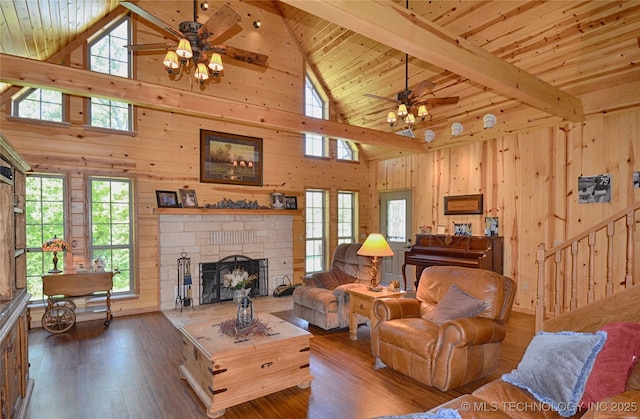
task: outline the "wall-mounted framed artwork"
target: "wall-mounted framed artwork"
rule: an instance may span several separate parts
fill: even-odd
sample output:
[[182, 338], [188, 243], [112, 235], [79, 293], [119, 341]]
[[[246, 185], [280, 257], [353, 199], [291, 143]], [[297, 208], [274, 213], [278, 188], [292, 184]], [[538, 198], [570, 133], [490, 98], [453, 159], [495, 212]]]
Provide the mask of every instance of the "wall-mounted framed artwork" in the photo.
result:
[[182, 208], [198, 208], [198, 203], [196, 194], [195, 190], [191, 189], [179, 189], [180, 197], [182, 204]]
[[156, 190], [157, 208], [178, 208], [180, 205], [178, 199], [177, 193], [174, 191], [168, 191]]
[[290, 210], [297, 210], [297, 197], [295, 196], [285, 196], [285, 209]]
[[587, 176], [578, 176], [578, 203], [606, 203], [611, 202], [611, 174], [599, 174], [601, 175]]
[[233, 184], [251, 186], [263, 186], [263, 157], [262, 140], [263, 139], [200, 129], [200, 182]]
[[447, 215], [476, 214], [483, 214], [483, 194], [474, 194], [472, 195], [446, 196], [444, 198], [444, 214]]

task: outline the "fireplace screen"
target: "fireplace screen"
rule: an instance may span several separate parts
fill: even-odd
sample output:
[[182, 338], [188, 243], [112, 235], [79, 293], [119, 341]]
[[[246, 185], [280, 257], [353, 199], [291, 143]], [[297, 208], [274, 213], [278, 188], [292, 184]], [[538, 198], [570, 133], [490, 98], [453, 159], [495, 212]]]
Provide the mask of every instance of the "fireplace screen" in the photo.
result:
[[200, 263], [201, 282], [200, 285], [200, 304], [207, 304], [230, 300], [233, 298], [231, 289], [223, 287], [223, 281], [224, 275], [231, 272], [237, 268], [241, 268], [247, 271], [249, 275], [257, 275], [250, 288], [249, 296], [254, 297], [268, 295], [268, 259], [253, 259], [240, 255], [236, 255], [227, 257], [216, 262]]

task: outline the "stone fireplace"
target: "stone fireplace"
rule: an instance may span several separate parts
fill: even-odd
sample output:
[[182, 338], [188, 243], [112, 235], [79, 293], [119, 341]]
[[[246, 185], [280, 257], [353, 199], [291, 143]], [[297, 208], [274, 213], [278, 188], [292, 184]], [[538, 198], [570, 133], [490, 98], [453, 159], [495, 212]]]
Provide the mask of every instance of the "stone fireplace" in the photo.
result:
[[260, 210], [252, 211], [248, 210], [222, 211], [211, 209], [162, 209], [157, 211], [159, 219], [159, 246], [160, 302], [162, 310], [174, 309], [178, 284], [178, 260], [184, 251], [191, 260], [190, 269], [193, 280], [190, 293], [194, 305], [198, 305], [201, 288], [202, 274], [199, 269], [203, 263], [216, 262], [230, 256], [241, 255], [251, 259], [266, 259], [268, 263], [268, 280], [260, 294], [271, 295], [275, 287], [280, 285], [280, 281], [273, 280], [284, 275], [293, 278], [293, 215], [282, 214], [283, 211]]

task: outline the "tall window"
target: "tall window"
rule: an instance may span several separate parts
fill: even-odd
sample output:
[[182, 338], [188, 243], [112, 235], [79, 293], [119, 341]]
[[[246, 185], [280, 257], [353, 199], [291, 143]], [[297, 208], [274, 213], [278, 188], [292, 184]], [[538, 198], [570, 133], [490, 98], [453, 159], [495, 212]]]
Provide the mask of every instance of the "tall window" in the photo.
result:
[[356, 193], [345, 191], [338, 191], [338, 244], [345, 243], [351, 243], [355, 242], [356, 232]]
[[[305, 78], [305, 115], [316, 118], [324, 119], [326, 114], [326, 101], [322, 99], [318, 90], [307, 75]], [[324, 157], [328, 157], [328, 142], [326, 138], [320, 135], [314, 134], [305, 134], [305, 154], [309, 156]]]
[[24, 118], [37, 119], [46, 121], [63, 122], [63, 94], [60, 92], [36, 88], [38, 89], [31, 88], [14, 100], [13, 105], [13, 115], [19, 117]]
[[[126, 47], [130, 42], [129, 18], [124, 18], [111, 29], [94, 40], [89, 45], [89, 70], [122, 77], [131, 77], [131, 56]], [[132, 106], [126, 103], [98, 98], [90, 98], [90, 125], [105, 128], [120, 130], [132, 130]]]
[[[65, 239], [65, 180], [63, 176], [38, 174], [30, 174], [26, 179], [26, 204], [25, 208], [27, 253], [27, 292], [31, 294], [31, 300], [40, 300], [44, 298], [42, 290], [42, 275], [53, 268], [52, 253], [42, 252], [42, 244], [53, 237]], [[58, 270], [64, 270], [64, 257], [59, 257]]]
[[113, 292], [133, 292], [132, 282], [133, 274], [133, 195], [132, 179], [121, 179], [93, 177], [89, 179], [90, 208], [90, 238], [89, 242], [90, 254], [90, 261], [102, 257], [106, 260], [106, 270], [121, 272], [113, 277]]
[[307, 190], [305, 195], [306, 213], [305, 217], [306, 223], [306, 255], [305, 268], [307, 273], [312, 272], [316, 272], [325, 270], [326, 243], [325, 236], [327, 222], [326, 217], [326, 191], [318, 190]]

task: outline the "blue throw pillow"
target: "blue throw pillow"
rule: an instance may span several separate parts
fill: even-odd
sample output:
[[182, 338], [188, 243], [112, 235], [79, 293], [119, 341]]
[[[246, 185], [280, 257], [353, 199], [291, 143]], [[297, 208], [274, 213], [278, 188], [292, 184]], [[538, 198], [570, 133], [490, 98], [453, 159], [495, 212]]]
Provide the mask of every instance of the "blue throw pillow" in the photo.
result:
[[441, 408], [434, 413], [415, 413], [406, 415], [396, 416], [382, 416], [373, 419], [462, 419], [460, 414], [456, 410], [447, 408]]
[[555, 333], [541, 332], [535, 335], [517, 368], [510, 373], [502, 376], [502, 380], [529, 391], [539, 401], [549, 405], [564, 417], [569, 417], [575, 414], [585, 389], [586, 382], [598, 354], [606, 341], [606, 332], [599, 331], [593, 334], [572, 332], [559, 332]]

